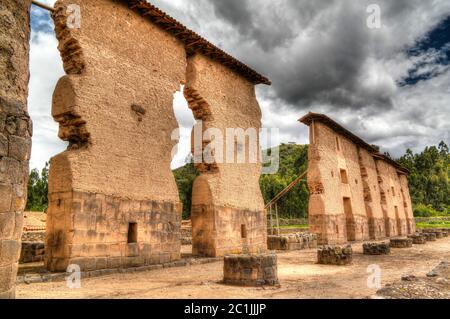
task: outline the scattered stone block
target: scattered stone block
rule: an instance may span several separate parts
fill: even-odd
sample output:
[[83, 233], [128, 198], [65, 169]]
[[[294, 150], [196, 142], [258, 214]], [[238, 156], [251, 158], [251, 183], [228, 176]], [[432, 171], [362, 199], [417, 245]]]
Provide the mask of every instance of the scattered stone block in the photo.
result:
[[412, 235], [407, 237], [413, 240], [413, 244], [421, 245], [426, 244], [427, 240], [425, 235], [421, 234], [415, 234], [417, 235]]
[[435, 233], [436, 235], [436, 239], [440, 239], [444, 238], [444, 233], [440, 231], [436, 231]]
[[436, 234], [434, 233], [429, 233], [426, 232], [422, 233], [425, 237], [427, 241], [434, 241], [438, 240], [436, 238]]
[[353, 259], [353, 251], [351, 246], [349, 245], [344, 247], [338, 246], [324, 246], [319, 248], [318, 253], [318, 263], [326, 265], [347, 265], [351, 263]]
[[390, 245], [387, 243], [367, 243], [363, 244], [363, 251], [364, 255], [386, 255], [390, 254]]
[[317, 248], [317, 235], [309, 233], [296, 233], [292, 234], [277, 236], [268, 236], [267, 242], [269, 250], [281, 250], [285, 251], [300, 250]]
[[224, 261], [224, 278], [223, 282], [226, 284], [242, 286], [273, 286], [278, 285], [277, 262], [277, 257], [275, 253], [268, 253], [264, 254], [244, 255], [233, 255], [225, 256]]
[[446, 261], [443, 261], [430, 272], [427, 275], [427, 277], [432, 278], [436, 277], [440, 277], [446, 279], [450, 279], [450, 263]]
[[391, 239], [390, 242], [390, 247], [393, 248], [411, 248], [413, 245], [413, 239], [409, 238], [398, 238], [396, 239]]
[[26, 263], [40, 262], [44, 260], [45, 256], [45, 247], [44, 242], [22, 242], [22, 246], [19, 263], [23, 264]]

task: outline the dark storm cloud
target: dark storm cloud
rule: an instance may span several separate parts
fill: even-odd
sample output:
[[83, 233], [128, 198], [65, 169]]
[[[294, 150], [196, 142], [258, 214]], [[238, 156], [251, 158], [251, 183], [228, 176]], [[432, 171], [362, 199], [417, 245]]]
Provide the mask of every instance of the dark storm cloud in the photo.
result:
[[[272, 87], [258, 86], [257, 93], [263, 112], [263, 120], [266, 127], [280, 127], [283, 142], [297, 141], [304, 143], [308, 136], [307, 130], [296, 121], [300, 116], [309, 111], [326, 113], [369, 142], [378, 144], [395, 156], [400, 155], [408, 146], [420, 150], [423, 146], [437, 144], [443, 139], [449, 142], [450, 86], [450, 68], [447, 62], [443, 63], [442, 57], [448, 56], [450, 46], [445, 39], [436, 45], [421, 47], [421, 43], [435, 42], [433, 32], [450, 14], [450, 0], [273, 0], [149, 0], [184, 24], [259, 72], [268, 76], [273, 82]], [[381, 7], [382, 29], [369, 29], [367, 25], [367, 6], [374, 3]], [[35, 20], [34, 31], [46, 31], [45, 21]], [[417, 80], [408, 85], [400, 86], [401, 81], [413, 75]], [[414, 47], [418, 48], [417, 55], [407, 54]], [[42, 42], [39, 52], [49, 43]], [[43, 0], [49, 5], [55, 0]]]
[[[390, 97], [379, 93], [376, 87], [366, 90], [360, 86], [361, 71], [369, 54], [370, 31], [366, 25], [366, 7], [356, 5], [348, 1], [299, 1], [289, 0], [270, 5], [265, 1], [232, 0], [228, 1], [218, 1], [210, 0], [216, 14], [238, 30], [242, 37], [258, 46], [251, 55], [254, 60], [263, 62], [256, 64], [256, 68], [269, 75], [272, 81], [276, 96], [293, 107], [303, 109], [307, 108], [314, 104], [334, 105], [338, 107], [361, 108], [374, 105], [379, 107], [388, 108], [392, 105]], [[288, 47], [281, 59], [279, 50]], [[261, 55], [259, 59], [254, 55]]]

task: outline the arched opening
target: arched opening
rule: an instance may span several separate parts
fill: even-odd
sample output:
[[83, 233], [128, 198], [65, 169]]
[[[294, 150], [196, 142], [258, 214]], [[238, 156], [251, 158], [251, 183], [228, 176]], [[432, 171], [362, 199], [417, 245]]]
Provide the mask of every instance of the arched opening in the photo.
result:
[[172, 134], [172, 139], [177, 141], [177, 145], [173, 151], [171, 167], [177, 184], [180, 199], [183, 205], [182, 225], [181, 234], [182, 254], [192, 255], [192, 234], [191, 211], [194, 181], [198, 174], [193, 161], [191, 142], [191, 137], [193, 128], [196, 122], [192, 112], [189, 108], [188, 103], [184, 95], [184, 86], [180, 85], [180, 90], [174, 93], [173, 106], [175, 116], [179, 126], [178, 130]]
[[[58, 42], [55, 35], [53, 22], [48, 11], [35, 6], [31, 6], [30, 19], [31, 28], [30, 45], [30, 57], [29, 64], [30, 74], [28, 98], [28, 112], [33, 123], [32, 146], [29, 167], [29, 180], [27, 190], [27, 202], [25, 207], [22, 239], [24, 247], [20, 263], [32, 261], [43, 262], [44, 249], [35, 249], [35, 247], [44, 247], [46, 231], [46, 222], [48, 203], [48, 171], [50, 160], [53, 156], [66, 150], [69, 144], [58, 137], [59, 124], [52, 118], [52, 94], [59, 79], [64, 73], [61, 57], [58, 48]], [[19, 265], [19, 275], [23, 268]], [[29, 244], [33, 249], [26, 249]]]

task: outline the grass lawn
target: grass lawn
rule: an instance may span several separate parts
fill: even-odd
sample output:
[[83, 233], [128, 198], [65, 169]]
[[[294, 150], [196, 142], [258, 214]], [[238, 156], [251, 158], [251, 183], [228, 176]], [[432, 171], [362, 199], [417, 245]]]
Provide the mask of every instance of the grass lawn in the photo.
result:
[[435, 228], [450, 228], [450, 221], [432, 221], [428, 222], [422, 222], [416, 223], [416, 227], [420, 229]]
[[[450, 230], [450, 221], [441, 221], [437, 220], [437, 221], [424, 222], [416, 223], [417, 228], [421, 229], [432, 228], [449, 228]], [[281, 229], [308, 229], [310, 225], [306, 224], [301, 224], [303, 225], [294, 225], [280, 226]]]
[[309, 227], [309, 225], [307, 224], [304, 224], [300, 225], [294, 225], [280, 226], [281, 229], [308, 229]]

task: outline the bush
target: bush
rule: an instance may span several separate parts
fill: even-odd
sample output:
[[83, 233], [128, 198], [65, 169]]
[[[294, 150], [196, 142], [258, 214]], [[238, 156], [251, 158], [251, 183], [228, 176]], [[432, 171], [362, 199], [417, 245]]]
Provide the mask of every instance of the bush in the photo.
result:
[[440, 216], [443, 214], [436, 210], [430, 205], [419, 204], [414, 207], [414, 216], [417, 217], [435, 217]]

